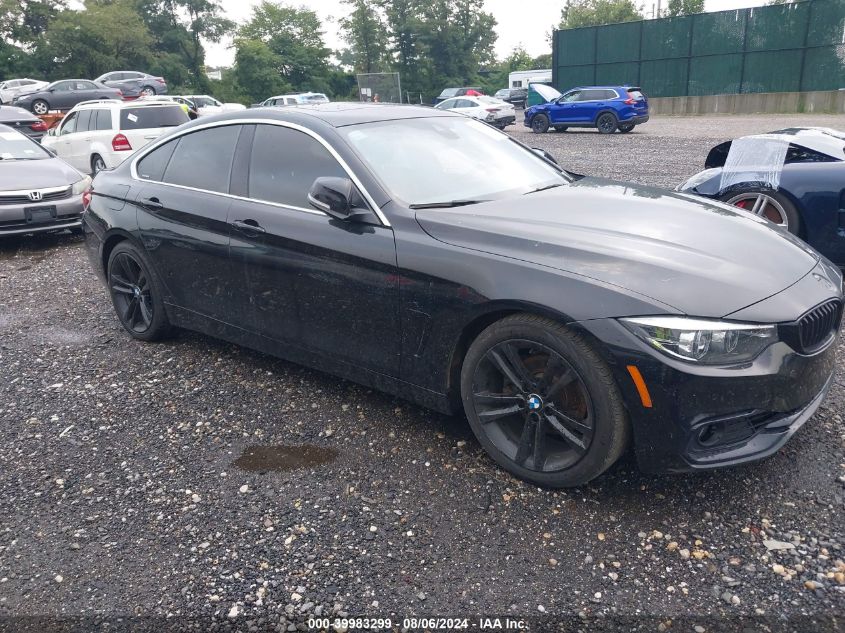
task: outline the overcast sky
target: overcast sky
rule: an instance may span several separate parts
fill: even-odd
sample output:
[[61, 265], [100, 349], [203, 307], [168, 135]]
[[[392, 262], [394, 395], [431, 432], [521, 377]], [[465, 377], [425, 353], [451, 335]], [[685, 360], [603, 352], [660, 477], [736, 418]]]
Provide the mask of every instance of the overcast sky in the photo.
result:
[[[502, 57], [520, 43], [533, 57], [551, 51], [545, 37], [553, 25], [559, 22], [563, 0], [540, 0], [527, 4], [511, 0], [485, 0], [485, 9], [494, 15], [498, 23], [496, 29], [498, 36], [496, 47], [497, 56]], [[289, 4], [306, 6], [317, 11], [323, 22], [326, 43], [329, 48], [338, 49], [344, 45], [337, 34], [337, 16], [342, 15], [347, 8], [338, 0], [291, 0]], [[230, 47], [232, 42], [228, 40], [217, 44], [207, 44], [207, 66], [231, 66], [234, 53]], [[252, 6], [258, 4], [259, 0], [220, 0], [229, 18], [242, 23], [250, 17]], [[764, 5], [766, 0], [705, 0], [705, 10], [716, 11]], [[653, 5], [658, 0], [638, 0], [644, 4], [646, 15], [651, 14]], [[667, 0], [662, 0], [662, 7], [666, 5]]]

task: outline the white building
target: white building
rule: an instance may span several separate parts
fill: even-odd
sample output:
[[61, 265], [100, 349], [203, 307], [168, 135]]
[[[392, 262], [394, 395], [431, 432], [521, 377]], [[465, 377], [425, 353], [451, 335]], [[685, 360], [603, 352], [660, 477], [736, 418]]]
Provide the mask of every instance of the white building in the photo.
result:
[[552, 79], [552, 69], [540, 69], [536, 70], [517, 71], [509, 73], [508, 88], [527, 88], [529, 83], [551, 83]]

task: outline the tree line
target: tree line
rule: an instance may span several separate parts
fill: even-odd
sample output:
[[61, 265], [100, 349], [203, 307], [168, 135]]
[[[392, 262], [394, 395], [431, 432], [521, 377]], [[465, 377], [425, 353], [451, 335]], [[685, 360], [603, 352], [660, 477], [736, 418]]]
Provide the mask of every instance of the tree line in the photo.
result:
[[[484, 0], [344, 0], [347, 10], [337, 23], [344, 46], [335, 51], [326, 46], [324, 26], [316, 12], [305, 7], [266, 0], [255, 6], [249, 19], [240, 25], [227, 18], [219, 0], [85, 0], [81, 9], [70, 6], [69, 0], [0, 0], [0, 79], [27, 76], [50, 80], [75, 77], [93, 78], [111, 70], [140, 70], [166, 78], [172, 93], [212, 93], [222, 100], [253, 103], [275, 94], [308, 90], [324, 92], [334, 99], [357, 99], [356, 73], [400, 72], [403, 93], [427, 103], [446, 86], [478, 85], [490, 92], [506, 85], [509, 71], [551, 67], [550, 53], [533, 58], [518, 46], [503, 59], [495, 59], [496, 18], [484, 9]], [[559, 29], [643, 18], [631, 0], [566, 0]], [[207, 78], [205, 44], [232, 36], [235, 64], [218, 81]], [[693, 13], [704, 0], [669, 0], [669, 4]]]

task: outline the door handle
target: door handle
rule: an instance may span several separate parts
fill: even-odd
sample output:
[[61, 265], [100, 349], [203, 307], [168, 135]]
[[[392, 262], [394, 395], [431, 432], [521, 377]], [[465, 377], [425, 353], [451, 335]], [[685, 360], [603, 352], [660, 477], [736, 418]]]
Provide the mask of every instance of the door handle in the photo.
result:
[[163, 209], [164, 205], [161, 203], [157, 197], [153, 197], [140, 200], [142, 206], [147, 209], [154, 211]]
[[246, 233], [255, 233], [262, 234], [266, 232], [264, 228], [259, 225], [255, 220], [248, 219], [242, 221], [240, 220], [232, 222], [232, 226], [236, 229]]

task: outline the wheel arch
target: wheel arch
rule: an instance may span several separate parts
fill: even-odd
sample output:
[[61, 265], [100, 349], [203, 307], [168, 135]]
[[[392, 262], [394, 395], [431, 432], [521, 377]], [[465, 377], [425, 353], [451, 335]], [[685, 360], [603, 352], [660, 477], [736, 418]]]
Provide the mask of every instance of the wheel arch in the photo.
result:
[[446, 372], [446, 393], [451, 409], [456, 412], [462, 410], [462, 406], [460, 390], [460, 377], [465, 357], [473, 341], [488, 327], [498, 321], [515, 314], [525, 314], [539, 316], [566, 325], [573, 322], [572, 318], [567, 315], [542, 305], [519, 301], [495, 301], [483, 305], [479, 307], [461, 329], [451, 351]]
[[124, 241], [128, 241], [143, 251], [142, 245], [128, 232], [122, 229], [114, 228], [108, 234], [104, 236], [100, 259], [103, 271], [106, 276], [108, 275], [108, 264], [110, 255], [116, 246]]

